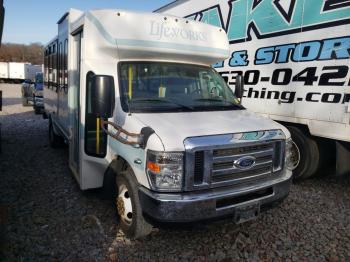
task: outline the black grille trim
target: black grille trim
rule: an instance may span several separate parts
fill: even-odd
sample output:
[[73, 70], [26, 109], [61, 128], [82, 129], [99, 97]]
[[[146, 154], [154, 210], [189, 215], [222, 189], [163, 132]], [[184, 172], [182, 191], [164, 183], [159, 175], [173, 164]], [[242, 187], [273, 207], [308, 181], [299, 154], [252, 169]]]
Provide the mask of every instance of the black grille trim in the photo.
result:
[[198, 151], [195, 153], [194, 170], [194, 183], [195, 185], [199, 185], [203, 183], [204, 169], [204, 151]]

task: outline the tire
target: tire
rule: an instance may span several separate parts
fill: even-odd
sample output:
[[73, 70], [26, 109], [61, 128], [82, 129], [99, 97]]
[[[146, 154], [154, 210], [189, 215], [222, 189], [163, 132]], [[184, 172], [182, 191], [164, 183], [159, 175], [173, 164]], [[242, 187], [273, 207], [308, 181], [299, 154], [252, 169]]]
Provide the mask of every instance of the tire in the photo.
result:
[[345, 177], [343, 178], [350, 176], [350, 165], [349, 161], [350, 157], [350, 144], [349, 142], [337, 141], [336, 144], [336, 175], [339, 177]]
[[34, 104], [33, 108], [34, 106], [34, 112], [36, 115], [40, 115], [41, 113], [41, 108], [37, 106]]
[[38, 114], [36, 115], [41, 114], [41, 108], [40, 107], [34, 106], [34, 110], [35, 114]]
[[322, 176], [330, 174], [335, 173], [336, 163], [336, 155], [337, 157], [336, 149], [336, 145], [335, 141], [329, 139], [319, 138], [315, 141], [317, 142], [320, 154], [320, 159], [318, 169], [318, 174], [316, 175], [320, 175]]
[[35, 114], [41, 114], [41, 108], [36, 106], [35, 100], [35, 96], [33, 96], [33, 107]]
[[299, 163], [296, 167], [293, 172], [293, 177], [294, 181], [306, 179], [314, 175], [318, 168], [320, 161], [320, 153], [319, 148], [317, 142], [308, 135], [304, 134], [299, 128], [292, 126], [287, 126], [291, 134], [292, 139], [300, 153], [300, 159]]
[[142, 211], [139, 200], [138, 189], [138, 185], [135, 177], [131, 169], [128, 169], [119, 173], [116, 178], [117, 191], [116, 200], [117, 211], [120, 218], [120, 225], [122, 230], [127, 237], [131, 239], [139, 239], [144, 237], [150, 234], [152, 230], [152, 226], [146, 222], [143, 216]]
[[51, 120], [49, 122], [49, 143], [52, 148], [57, 148], [62, 146], [63, 144], [63, 138], [58, 135], [54, 132], [53, 124]]

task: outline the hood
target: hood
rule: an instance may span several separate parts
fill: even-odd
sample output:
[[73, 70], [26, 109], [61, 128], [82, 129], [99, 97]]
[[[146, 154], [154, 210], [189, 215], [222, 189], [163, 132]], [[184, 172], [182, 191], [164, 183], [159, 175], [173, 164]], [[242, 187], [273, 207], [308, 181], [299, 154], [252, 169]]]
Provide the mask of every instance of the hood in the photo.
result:
[[286, 128], [274, 121], [257, 115], [246, 110], [237, 110], [233, 111], [194, 112], [174, 113], [160, 113], [132, 114], [135, 117], [145, 125], [151, 127], [161, 139], [166, 151], [184, 151], [184, 140], [189, 137], [205, 136], [236, 133], [280, 129], [284, 132], [287, 138], [290, 136], [288, 131]]

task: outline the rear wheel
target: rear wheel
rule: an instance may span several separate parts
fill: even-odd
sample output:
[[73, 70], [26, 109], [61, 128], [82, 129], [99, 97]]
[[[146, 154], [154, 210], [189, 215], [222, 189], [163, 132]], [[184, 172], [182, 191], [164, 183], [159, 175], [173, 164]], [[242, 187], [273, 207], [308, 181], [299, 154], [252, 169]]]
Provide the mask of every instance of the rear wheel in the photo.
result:
[[120, 223], [122, 231], [124, 232], [126, 236], [132, 239], [138, 239], [146, 236], [151, 233], [152, 227], [150, 224], [146, 222], [143, 216], [142, 211], [139, 200], [138, 191], [138, 187], [136, 179], [131, 169], [121, 172], [117, 176], [116, 181], [117, 185], [117, 189], [116, 203], [117, 209], [120, 219]]
[[[320, 160], [320, 153], [318, 145], [316, 141], [304, 132], [298, 128], [293, 126], [288, 126], [288, 128], [291, 133], [292, 139], [294, 143], [292, 149], [292, 155], [296, 156], [293, 164], [294, 168], [293, 173], [293, 179], [297, 180], [309, 178], [315, 174], [318, 168]], [[296, 157], [299, 156], [299, 159]]]
[[52, 148], [56, 148], [62, 146], [63, 144], [63, 138], [56, 134], [54, 130], [52, 121], [50, 119], [49, 124], [49, 141], [50, 145]]
[[329, 174], [334, 173], [336, 165], [336, 145], [335, 141], [329, 139], [319, 138], [318, 137], [317, 142], [320, 154], [320, 158], [318, 170], [318, 174], [321, 175], [325, 175]]
[[33, 107], [35, 114], [40, 114], [41, 112], [41, 108], [37, 106], [35, 100], [35, 96], [33, 96]]
[[340, 176], [350, 175], [350, 160], [349, 162], [350, 156], [350, 143], [346, 142], [337, 141], [336, 144], [336, 156], [337, 154], [336, 161], [336, 173], [339, 177]]

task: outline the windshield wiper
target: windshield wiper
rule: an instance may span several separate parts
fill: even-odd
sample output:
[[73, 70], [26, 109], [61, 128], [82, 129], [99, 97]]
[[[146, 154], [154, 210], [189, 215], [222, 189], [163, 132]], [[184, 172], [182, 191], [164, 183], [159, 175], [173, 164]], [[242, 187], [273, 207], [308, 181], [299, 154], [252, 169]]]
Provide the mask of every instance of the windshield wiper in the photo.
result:
[[198, 99], [193, 100], [196, 101], [205, 101], [212, 102], [210, 101], [217, 102], [228, 102], [223, 100], [212, 98], [200, 98]]
[[196, 99], [193, 101], [202, 102], [200, 101], [205, 102], [216, 102], [225, 103], [227, 105], [233, 106], [237, 108], [241, 109], [245, 108], [242, 105], [234, 103], [234, 102], [212, 98], [198, 98], [200, 99]]
[[180, 103], [173, 100], [164, 99], [156, 98], [137, 98], [135, 99], [130, 99], [131, 103], [136, 102], [162, 102], [174, 104], [174, 105], [179, 106], [182, 108], [184, 108], [192, 110], [194, 109], [193, 107]]

